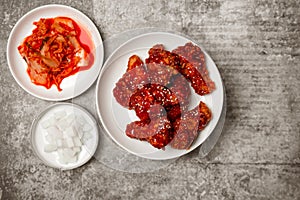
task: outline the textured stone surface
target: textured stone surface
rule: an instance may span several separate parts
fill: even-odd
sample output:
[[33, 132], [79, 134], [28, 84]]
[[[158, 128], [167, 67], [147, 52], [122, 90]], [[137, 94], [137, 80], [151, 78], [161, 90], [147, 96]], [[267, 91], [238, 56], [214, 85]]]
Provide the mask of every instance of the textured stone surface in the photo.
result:
[[[0, 10], [0, 110], [0, 199], [95, 199], [237, 199], [300, 199], [300, 54], [300, 3], [296, 0], [263, 0], [245, 1], [241, 0], [171, 1], [138, 0], [126, 1], [96, 1], [63, 0], [59, 1], [14, 1], [2, 0]], [[105, 40], [112, 36], [131, 29], [154, 27], [161, 29], [181, 32], [191, 37], [205, 48], [217, 64], [225, 83], [228, 101], [228, 111], [224, 131], [214, 150], [204, 159], [200, 159], [195, 151], [179, 159], [166, 168], [150, 173], [136, 174], [117, 171], [110, 168], [93, 159], [82, 167], [71, 171], [63, 172], [47, 167], [35, 157], [30, 146], [29, 131], [32, 120], [44, 107], [53, 103], [36, 99], [21, 89], [10, 74], [6, 59], [6, 47], [9, 34], [13, 26], [20, 17], [33, 8], [49, 3], [60, 3], [73, 6], [88, 15], [96, 24]]]

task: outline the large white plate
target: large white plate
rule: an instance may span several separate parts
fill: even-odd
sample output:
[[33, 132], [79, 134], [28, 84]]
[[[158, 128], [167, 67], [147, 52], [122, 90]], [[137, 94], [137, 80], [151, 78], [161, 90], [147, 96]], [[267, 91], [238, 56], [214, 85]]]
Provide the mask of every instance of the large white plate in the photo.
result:
[[[32, 147], [36, 155], [47, 165], [51, 167], [58, 168], [62, 170], [66, 170], [73, 169], [79, 167], [89, 161], [92, 157], [97, 149], [99, 137], [98, 132], [98, 126], [96, 121], [90, 113], [81, 107], [77, 105], [69, 103], [57, 103], [50, 106], [40, 113], [38, 117], [33, 121], [31, 128], [31, 141]], [[44, 147], [47, 143], [45, 138], [46, 130], [42, 128], [41, 123], [50, 118], [56, 112], [60, 111], [63, 110], [68, 114], [73, 114], [82, 116], [87, 122], [89, 124], [93, 127], [92, 131], [90, 132], [92, 137], [87, 142], [87, 143], [82, 146], [82, 149], [78, 156], [77, 162], [66, 164], [61, 164], [58, 160], [58, 156], [57, 152], [46, 153], [44, 150]]]
[[[79, 95], [88, 89], [97, 78], [103, 63], [104, 53], [102, 39], [97, 28], [89, 18], [81, 12], [71, 7], [52, 4], [54, 5], [47, 5], [39, 7], [27, 13], [16, 23], [9, 36], [7, 48], [7, 58], [9, 67], [14, 78], [23, 89], [36, 97], [46, 100], [60, 101], [72, 98]], [[38, 86], [32, 83], [26, 71], [27, 65], [18, 51], [17, 47], [23, 42], [24, 38], [30, 35], [35, 27], [32, 23], [42, 18], [52, 18], [59, 16], [63, 16], [72, 18], [75, 21], [82, 27], [89, 32], [95, 48], [92, 52], [94, 53], [94, 58], [95, 58], [93, 66], [88, 70], [81, 71], [71, 76], [64, 79], [61, 84], [62, 92], [58, 91], [54, 84], [49, 90], [42, 86]]]
[[163, 44], [167, 50], [172, 50], [177, 47], [183, 45], [191, 40], [182, 36], [164, 32], [153, 32], [136, 37], [125, 43], [115, 50], [105, 63], [101, 71], [97, 82], [96, 97], [97, 111], [101, 122], [108, 135], [119, 145], [129, 152], [141, 157], [157, 160], [161, 160], [175, 158], [183, 155], [197, 148], [213, 131], [219, 119], [222, 110], [224, 94], [222, 81], [218, 69], [208, 54], [204, 51], [206, 59], [206, 64], [211, 78], [215, 83], [217, 89], [208, 95], [202, 96], [195, 94], [193, 89], [191, 89], [192, 92], [190, 106], [192, 108], [198, 104], [200, 100], [206, 103], [211, 110], [213, 116], [211, 121], [205, 129], [200, 134], [188, 150], [177, 150], [172, 148], [168, 145], [163, 151], [152, 147], [149, 143], [129, 138], [125, 133], [126, 125], [138, 119], [135, 115], [134, 111], [130, 111], [118, 104], [115, 99], [112, 92], [116, 83], [122, 76], [126, 70], [128, 59], [131, 55], [135, 54], [141, 57], [143, 60], [148, 57], [147, 51], [155, 44]]

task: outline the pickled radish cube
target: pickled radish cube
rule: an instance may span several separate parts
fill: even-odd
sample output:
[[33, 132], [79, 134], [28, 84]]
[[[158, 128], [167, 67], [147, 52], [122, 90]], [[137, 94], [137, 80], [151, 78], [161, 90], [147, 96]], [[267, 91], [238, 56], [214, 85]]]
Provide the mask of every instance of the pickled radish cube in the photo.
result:
[[47, 133], [53, 137], [54, 138], [62, 138], [63, 136], [62, 132], [55, 126], [52, 126], [46, 129]]
[[73, 147], [73, 151], [76, 151], [74, 152], [79, 153], [81, 151], [81, 147], [76, 146], [78, 147]]
[[57, 150], [57, 146], [52, 144], [46, 144], [44, 147], [44, 151], [47, 153], [49, 153]]
[[50, 127], [50, 123], [47, 121], [49, 120], [41, 122], [41, 125], [43, 129], [45, 129], [49, 127]]
[[82, 145], [82, 143], [79, 137], [73, 137], [73, 141], [75, 145], [73, 146], [81, 147]]
[[59, 161], [63, 161], [62, 162], [67, 164], [68, 163], [72, 163], [77, 161], [77, 159], [76, 152], [75, 152], [72, 150], [68, 148], [63, 148], [65, 149], [59, 149], [58, 152], [59, 157]]
[[90, 140], [92, 136], [89, 132], [85, 132], [82, 138], [81, 139], [82, 143], [86, 145], [89, 140]]
[[62, 157], [63, 155], [63, 148], [58, 148], [57, 151], [59, 157]]
[[59, 156], [58, 160], [60, 164], [68, 164], [68, 160], [63, 156]]
[[87, 122], [85, 118], [80, 115], [77, 115], [76, 118], [76, 122], [83, 126], [85, 125], [83, 124], [87, 124]]
[[67, 123], [70, 125], [73, 124], [71, 123], [75, 120], [75, 116], [72, 112], [71, 114], [69, 114], [66, 118]]
[[61, 148], [57, 150], [58, 156], [58, 161], [62, 164], [68, 164], [68, 159], [65, 155], [63, 149], [62, 150]]
[[73, 156], [71, 157], [67, 157], [68, 164], [69, 163], [75, 163], [77, 160], [77, 156]]
[[92, 138], [92, 134], [89, 132], [84, 132], [84, 138], [88, 140], [88, 139]]
[[78, 135], [76, 129], [75, 131], [75, 127], [74, 129], [71, 125], [71, 127], [68, 127], [65, 131], [65, 135], [68, 137], [74, 137]]
[[84, 124], [84, 125], [82, 129], [84, 132], [90, 131], [94, 128], [89, 124], [88, 123]]
[[67, 122], [66, 116], [65, 118], [60, 119], [56, 124], [59, 129], [60, 130], [62, 131], [67, 130], [65, 129], [70, 126], [69, 125]]
[[55, 120], [56, 119], [58, 120], [66, 116], [67, 114], [65, 110], [61, 110], [54, 113]]
[[62, 141], [62, 148], [68, 148], [68, 146], [66, 138], [65, 137]]
[[75, 156], [77, 152], [70, 148], [67, 148], [63, 149], [65, 156], [70, 157], [71, 157]]
[[48, 134], [45, 136], [46, 141], [51, 144], [56, 144], [56, 140], [52, 135]]
[[83, 137], [84, 133], [82, 130], [81, 131], [77, 131], [78, 136], [77, 134], [77, 136], [81, 139]]
[[41, 122], [41, 126], [45, 129], [51, 126], [51, 122], [50, 124], [49, 120], [44, 120], [46, 121]]
[[84, 132], [83, 137], [82, 136], [81, 140], [83, 144], [87, 144], [88, 140], [90, 140], [92, 138], [92, 134], [89, 132]]
[[56, 121], [56, 120], [53, 116], [49, 118], [42, 122], [41, 121], [41, 126], [45, 129], [49, 128], [50, 127], [55, 125]]
[[70, 148], [75, 146], [72, 138], [71, 137], [67, 137], [69, 138], [66, 138], [67, 146]]
[[57, 139], [56, 142], [57, 147], [63, 147], [63, 140], [61, 139]]
[[79, 134], [80, 135], [82, 136], [83, 132], [82, 127], [83, 126], [78, 123], [77, 122], [76, 120], [73, 126], [73, 127], [77, 132], [77, 133], [80, 138]]

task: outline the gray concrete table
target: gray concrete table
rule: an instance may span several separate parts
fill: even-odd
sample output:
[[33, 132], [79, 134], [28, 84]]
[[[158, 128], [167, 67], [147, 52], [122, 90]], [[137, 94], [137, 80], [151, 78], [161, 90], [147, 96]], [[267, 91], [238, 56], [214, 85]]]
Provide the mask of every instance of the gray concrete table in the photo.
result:
[[[119, 1], [90, 0], [26, 1], [1, 0], [0, 13], [0, 93], [0, 199], [73, 199], [300, 199], [300, 11], [300, 5], [298, 0], [245, 0], [165, 1], [143, 0]], [[116, 171], [98, 162], [94, 159], [78, 169], [63, 172], [46, 166], [34, 155], [30, 146], [29, 129], [32, 121], [41, 109], [53, 103], [37, 99], [20, 88], [11, 75], [6, 61], [6, 47], [9, 34], [16, 21], [27, 12], [36, 7], [50, 3], [59, 3], [72, 6], [83, 12], [93, 20], [99, 29], [104, 39], [131, 29], [150, 27], [156, 27], [184, 33], [203, 46], [215, 61], [224, 80], [228, 102], [228, 110], [224, 130], [220, 139], [213, 151], [204, 159], [199, 158], [196, 150], [166, 167], [150, 173], [131, 173]]]

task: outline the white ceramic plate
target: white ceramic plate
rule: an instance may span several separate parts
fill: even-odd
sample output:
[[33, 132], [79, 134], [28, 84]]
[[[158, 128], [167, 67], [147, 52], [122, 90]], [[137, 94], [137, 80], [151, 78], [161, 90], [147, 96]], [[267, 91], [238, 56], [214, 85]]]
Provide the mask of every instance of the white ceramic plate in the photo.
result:
[[[35, 153], [46, 165], [64, 170], [74, 169], [81, 166], [87, 162], [94, 154], [97, 148], [98, 144], [99, 137], [98, 132], [98, 127], [96, 122], [92, 115], [87, 111], [81, 107], [77, 105], [69, 103], [57, 103], [43, 110], [38, 117], [33, 121], [31, 128], [31, 141], [33, 149]], [[47, 142], [45, 138], [46, 131], [41, 125], [44, 121], [49, 119], [54, 113], [61, 110], [65, 110], [67, 114], [75, 113], [75, 115], [79, 115], [85, 118], [87, 122], [93, 127], [91, 132], [90, 132], [92, 136], [82, 148], [81, 152], [79, 153], [77, 162], [73, 163], [65, 164], [61, 164], [58, 160], [58, 156], [57, 152], [46, 153], [44, 150], [44, 147]]]
[[161, 160], [175, 158], [185, 154], [195, 149], [212, 133], [219, 119], [222, 110], [224, 94], [222, 81], [218, 69], [208, 54], [204, 51], [206, 59], [206, 64], [211, 78], [215, 83], [217, 89], [208, 95], [202, 96], [195, 94], [193, 89], [191, 88], [192, 95], [191, 96], [190, 108], [195, 107], [201, 101], [205, 102], [212, 112], [213, 117], [208, 125], [200, 134], [191, 146], [189, 150], [177, 150], [172, 148], [168, 145], [164, 150], [160, 150], [153, 147], [147, 142], [141, 141], [127, 137], [125, 133], [126, 127], [127, 124], [138, 119], [135, 115], [134, 111], [130, 111], [118, 104], [115, 99], [112, 92], [115, 85], [125, 72], [127, 67], [128, 58], [134, 54], [138, 55], [143, 60], [148, 57], [148, 51], [154, 44], [163, 44], [167, 50], [173, 50], [173, 49], [183, 45], [191, 40], [181, 36], [170, 33], [160, 32], [153, 32], [135, 37], [122, 45], [112, 53], [105, 63], [102, 69], [97, 83], [96, 96], [97, 111], [101, 122], [108, 135], [119, 145], [129, 152], [141, 157], [157, 160]]
[[[10, 70], [14, 78], [23, 89], [36, 97], [46, 100], [60, 101], [72, 98], [79, 95], [88, 89], [97, 78], [103, 63], [104, 55], [102, 39], [97, 28], [89, 18], [81, 12], [71, 7], [52, 4], [54, 5], [47, 5], [36, 8], [26, 14], [16, 23], [9, 36], [7, 48], [7, 59]], [[93, 66], [88, 70], [81, 71], [64, 79], [61, 84], [62, 92], [58, 91], [54, 84], [49, 90], [42, 86], [38, 86], [32, 83], [26, 71], [27, 65], [18, 51], [17, 47], [23, 42], [24, 38], [30, 35], [35, 27], [32, 23], [42, 18], [50, 18], [57, 17], [60, 16], [71, 17], [80, 27], [85, 29], [89, 33], [94, 44], [95, 49], [90, 51], [92, 51], [95, 58]]]

